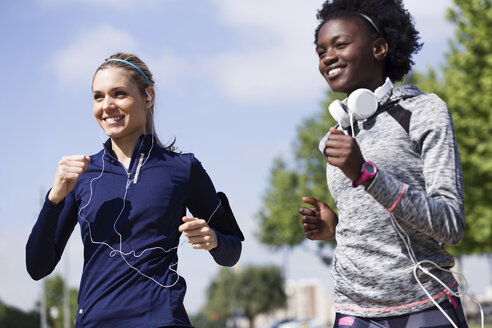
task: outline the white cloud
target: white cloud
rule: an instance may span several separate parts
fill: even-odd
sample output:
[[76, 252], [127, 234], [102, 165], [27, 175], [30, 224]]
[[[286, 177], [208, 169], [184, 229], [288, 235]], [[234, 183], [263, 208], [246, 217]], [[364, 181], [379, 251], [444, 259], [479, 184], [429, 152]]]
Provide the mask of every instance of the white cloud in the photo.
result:
[[[272, 102], [307, 99], [319, 96], [323, 83], [317, 73], [309, 64], [308, 57], [302, 54], [293, 54], [286, 45], [273, 49], [240, 54], [224, 54], [210, 60], [207, 65], [210, 77], [229, 97], [242, 102]], [[315, 66], [314, 59], [310, 65]]]
[[157, 85], [164, 86], [175, 85], [179, 82], [183, 82], [183, 79], [186, 73], [190, 71], [190, 62], [185, 59], [184, 57], [174, 53], [171, 49], [162, 51], [162, 53], [155, 57], [151, 58], [147, 61], [149, 66], [156, 81]]
[[452, 0], [435, 0], [431, 1], [417, 0], [406, 0], [404, 3], [409, 12], [411, 13], [415, 20], [416, 27], [424, 41], [429, 43], [434, 42], [441, 42], [451, 37], [454, 29], [452, 25], [445, 19], [447, 9], [453, 6]]
[[[199, 74], [212, 83], [226, 96], [237, 101], [249, 103], [272, 103], [315, 99], [323, 95], [326, 84], [317, 71], [317, 59], [315, 55], [313, 43], [313, 33], [317, 23], [315, 15], [322, 3], [318, 0], [308, 0], [301, 2], [294, 0], [252, 0], [247, 2], [240, 0], [211, 0], [216, 7], [223, 23], [236, 33], [237, 37], [247, 40], [246, 46], [211, 55], [193, 63], [183, 54], [179, 55], [168, 49], [155, 56], [144, 57], [161, 86], [173, 85], [175, 89], [186, 88], [186, 80], [193, 66], [195, 75]], [[82, 83], [86, 86], [98, 64], [110, 54], [121, 50], [131, 52], [137, 48], [137, 39], [128, 33], [110, 26], [105, 25], [80, 35], [74, 42], [58, 52], [54, 57], [54, 62], [58, 76], [63, 83]], [[423, 40], [426, 44], [421, 55], [416, 58], [418, 62], [435, 62], [443, 56], [435, 52], [436, 47], [445, 48], [445, 40], [452, 34], [452, 28], [444, 19], [444, 9], [451, 5], [450, 0], [437, 0], [431, 3], [433, 11], [422, 5], [423, 0], [409, 0], [404, 3], [414, 16]], [[73, 2], [81, 0], [42, 0], [57, 2]], [[105, 0], [106, 5], [114, 0]], [[134, 0], [124, 0], [128, 4]], [[440, 28], [435, 28], [436, 21]]]
[[133, 53], [137, 55], [148, 64], [153, 74], [159, 85], [164, 86], [174, 83], [183, 75], [182, 73], [188, 70], [189, 65], [187, 61], [183, 58], [169, 50], [164, 50], [155, 56], [147, 56], [139, 51], [139, 47], [135, 37], [124, 31], [108, 25], [103, 25], [79, 35], [71, 43], [54, 53], [51, 64], [53, 65], [60, 83], [64, 85], [82, 85], [87, 86], [90, 82], [95, 71], [105, 58], [119, 51]]
[[[323, 2], [318, 0], [301, 1], [293, 0], [252, 0], [247, 2], [240, 0], [212, 0], [217, 6], [221, 17], [226, 24], [251, 39], [262, 40], [261, 45], [270, 40], [267, 46], [239, 51], [231, 51], [206, 60], [203, 65], [205, 72], [218, 87], [231, 98], [245, 102], [286, 101], [312, 99], [319, 96], [326, 85], [317, 71], [317, 62], [313, 46], [313, 33], [317, 23], [315, 15]], [[445, 19], [445, 9], [452, 5], [451, 0], [437, 0], [432, 2], [421, 0], [406, 0], [405, 5], [414, 17], [418, 29], [425, 44], [423, 52], [417, 59], [423, 63], [436, 63], [443, 53], [436, 54], [436, 48], [444, 50], [447, 39], [452, 36], [452, 27]]]
[[418, 0], [406, 0], [404, 3], [409, 12], [411, 13], [415, 21], [416, 28], [419, 32], [420, 40], [424, 45], [420, 52], [413, 58], [415, 62], [415, 69], [419, 71], [424, 71], [431, 67], [437, 68], [445, 62], [445, 53], [448, 49], [448, 42], [453, 36], [454, 26], [447, 21], [445, 17], [447, 9], [453, 5], [452, 0], [436, 0], [432, 1]]
[[233, 99], [245, 102], [269, 102], [311, 99], [319, 95], [321, 90], [325, 84], [317, 72], [317, 61], [314, 50], [313, 41], [313, 32], [317, 22], [314, 15], [320, 4], [318, 0], [312, 0], [300, 2], [295, 0], [248, 1], [234, 0], [214, 0], [224, 23], [237, 30], [249, 39], [257, 40], [266, 46], [257, 46], [253, 49], [231, 51], [203, 61], [204, 73], [225, 93]]
[[110, 26], [102, 25], [76, 37], [73, 42], [56, 52], [53, 56], [52, 65], [53, 65], [61, 83], [77, 84], [88, 85], [97, 67], [110, 55], [118, 51], [133, 52], [136, 48], [136, 41], [130, 34]]
[[248, 28], [252, 26], [256, 26], [261, 27], [266, 33], [268, 30], [283, 33], [289, 32], [303, 36], [302, 29], [310, 31], [316, 24], [315, 13], [322, 3], [318, 0], [308, 0], [301, 2], [297, 0], [271, 0], [267, 1], [261, 0], [252, 0], [248, 1], [236, 0], [211, 0], [218, 8], [221, 16], [226, 22], [239, 27]]
[[157, 5], [162, 1], [156, 0], [37, 0], [40, 4], [48, 6], [55, 6], [70, 5], [79, 3], [79, 4], [95, 6], [102, 7], [110, 7], [118, 9], [131, 9], [140, 8], [143, 6], [153, 6]]

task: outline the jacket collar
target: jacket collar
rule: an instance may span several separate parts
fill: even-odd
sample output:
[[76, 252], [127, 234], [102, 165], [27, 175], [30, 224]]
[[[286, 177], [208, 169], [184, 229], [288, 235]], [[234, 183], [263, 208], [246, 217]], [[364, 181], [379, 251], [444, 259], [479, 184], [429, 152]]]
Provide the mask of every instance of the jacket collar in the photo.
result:
[[[138, 139], [132, 154], [129, 170], [131, 171], [134, 164], [135, 160], [141, 156], [140, 154], [144, 154], [144, 157], [148, 157], [151, 151], [157, 147], [157, 143], [153, 135], [141, 135]], [[110, 161], [115, 162], [119, 162], [113, 154], [111, 140], [109, 137], [103, 145], [106, 150], [106, 156]]]

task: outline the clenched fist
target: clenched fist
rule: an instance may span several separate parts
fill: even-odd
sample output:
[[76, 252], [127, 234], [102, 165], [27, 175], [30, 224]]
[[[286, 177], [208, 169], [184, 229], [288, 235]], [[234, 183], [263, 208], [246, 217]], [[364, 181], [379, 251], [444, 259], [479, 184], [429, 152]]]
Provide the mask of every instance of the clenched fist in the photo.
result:
[[85, 172], [88, 167], [90, 161], [90, 157], [83, 155], [64, 156], [59, 162], [53, 185], [48, 196], [49, 200], [54, 203], [60, 203], [65, 197], [74, 187], [78, 179], [83, 172]]

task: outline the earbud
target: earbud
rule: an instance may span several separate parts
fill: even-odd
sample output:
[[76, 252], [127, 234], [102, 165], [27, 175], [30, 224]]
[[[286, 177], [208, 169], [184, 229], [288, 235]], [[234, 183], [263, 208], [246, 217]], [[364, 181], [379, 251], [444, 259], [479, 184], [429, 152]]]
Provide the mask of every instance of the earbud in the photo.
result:
[[147, 99], [146, 97], [147, 102], [153, 101], [152, 100], [152, 96], [147, 89], [145, 89], [146, 95], [147, 93]]

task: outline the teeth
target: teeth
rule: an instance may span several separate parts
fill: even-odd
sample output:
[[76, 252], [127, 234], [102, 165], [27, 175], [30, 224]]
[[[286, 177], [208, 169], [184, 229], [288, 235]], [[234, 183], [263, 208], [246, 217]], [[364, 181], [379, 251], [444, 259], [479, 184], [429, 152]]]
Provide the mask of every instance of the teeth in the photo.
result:
[[330, 70], [329, 69], [328, 75], [332, 75], [339, 72], [341, 69], [342, 68], [335, 68]]
[[105, 119], [106, 122], [111, 123], [119, 121], [124, 117], [122, 116], [118, 117], [109, 117]]

